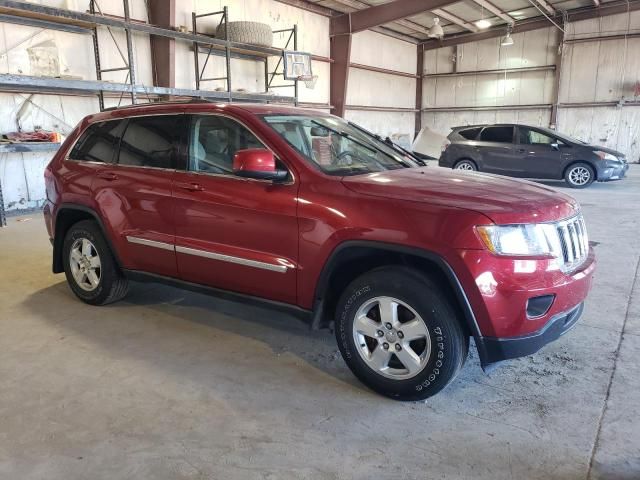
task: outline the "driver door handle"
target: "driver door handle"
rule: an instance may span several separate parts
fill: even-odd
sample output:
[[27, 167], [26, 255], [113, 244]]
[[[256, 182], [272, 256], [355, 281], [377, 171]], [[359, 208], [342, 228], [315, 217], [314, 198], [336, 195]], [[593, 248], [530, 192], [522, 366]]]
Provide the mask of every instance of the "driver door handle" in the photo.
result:
[[193, 182], [189, 183], [177, 183], [176, 186], [181, 189], [193, 192], [202, 191], [204, 191], [204, 186], [203, 188], [200, 184]]

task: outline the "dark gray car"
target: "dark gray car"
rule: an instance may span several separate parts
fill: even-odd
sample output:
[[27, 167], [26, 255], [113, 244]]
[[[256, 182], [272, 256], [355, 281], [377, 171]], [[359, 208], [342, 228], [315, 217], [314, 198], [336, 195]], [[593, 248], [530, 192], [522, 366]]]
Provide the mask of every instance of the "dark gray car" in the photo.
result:
[[624, 154], [604, 147], [590, 145], [546, 128], [511, 124], [466, 126], [454, 128], [448, 137], [451, 143], [446, 146], [439, 160], [440, 166], [463, 170], [474, 170], [515, 177], [543, 179], [564, 179], [572, 188], [585, 188], [594, 181], [605, 181], [622, 179], [629, 168]]

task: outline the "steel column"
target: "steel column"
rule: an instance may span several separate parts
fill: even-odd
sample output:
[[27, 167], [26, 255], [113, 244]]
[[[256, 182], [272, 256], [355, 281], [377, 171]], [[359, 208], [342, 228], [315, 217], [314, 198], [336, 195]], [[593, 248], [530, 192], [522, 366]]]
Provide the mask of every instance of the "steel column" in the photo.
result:
[[[101, 62], [100, 64], [99, 48], [97, 26], [93, 28], [93, 39], [94, 56], [96, 71], [96, 78], [99, 83], [102, 79]], [[100, 111], [104, 111], [104, 95], [102, 91], [99, 91], [98, 94], [99, 107]], [[95, 13], [95, 9], [94, 0], [90, 0], [89, 10], [92, 15], [96, 14]]]
[[[135, 64], [133, 48], [132, 41], [132, 37], [131, 30], [128, 28], [125, 29], [127, 48], [127, 52], [129, 72], [129, 80], [132, 87], [136, 84], [135, 73]], [[125, 22], [130, 23], [130, 15], [129, 0], [123, 0], [124, 6]], [[136, 102], [136, 92], [133, 87], [130, 94], [132, 103], [135, 104]]]
[[416, 82], [416, 96], [415, 105], [417, 110], [415, 114], [415, 119], [414, 140], [422, 129], [422, 115], [423, 91], [423, 82], [424, 60], [424, 50], [422, 45], [417, 45], [417, 62], [416, 71], [417, 75]]
[[351, 34], [333, 36], [330, 40], [330, 49], [333, 62], [330, 69], [330, 103], [333, 108], [333, 113], [338, 116], [344, 117], [346, 105], [346, 97], [349, 73], [350, 55], [352, 39]]
[[[152, 66], [154, 85], [172, 88], [175, 87], [175, 40], [167, 37], [151, 35], [150, 39], [152, 58]], [[175, 27], [175, 18], [176, 4], [175, 0], [147, 0], [149, 20], [152, 24], [171, 29]]]

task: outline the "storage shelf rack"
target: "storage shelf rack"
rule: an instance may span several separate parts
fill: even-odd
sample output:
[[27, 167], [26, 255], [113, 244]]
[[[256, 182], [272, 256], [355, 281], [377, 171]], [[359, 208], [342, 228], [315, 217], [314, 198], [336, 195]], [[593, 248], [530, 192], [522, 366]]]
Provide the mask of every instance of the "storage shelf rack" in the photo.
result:
[[[96, 62], [96, 81], [8, 74], [0, 74], [0, 91], [11, 92], [29, 92], [63, 94], [98, 94], [101, 110], [104, 109], [104, 93], [129, 95], [132, 103], [136, 103], [139, 96], [143, 95], [149, 99], [161, 97], [191, 97], [225, 101], [248, 101], [270, 103], [298, 103], [298, 89], [297, 82], [287, 86], [294, 88], [294, 96], [283, 96], [272, 94], [270, 90], [282, 85], [271, 85], [272, 79], [280, 73], [268, 71], [268, 57], [281, 57], [293, 38], [294, 50], [297, 46], [297, 28], [274, 32], [292, 31], [285, 49], [244, 44], [208, 36], [197, 32], [194, 20], [194, 32], [182, 32], [130, 19], [128, 0], [124, 0], [125, 19], [100, 14], [94, 0], [89, 0], [89, 13], [81, 12], [14, 0], [0, 0], [0, 22], [14, 23], [75, 33], [92, 35]], [[200, 90], [201, 74], [196, 76], [197, 84], [195, 89], [174, 88], [136, 84], [134, 58], [131, 42], [131, 32], [140, 32], [192, 43], [196, 53], [204, 49], [209, 54], [226, 56], [227, 73], [225, 78], [227, 85], [226, 91]], [[230, 62], [231, 58], [261, 59], [265, 64], [265, 93], [232, 92]], [[96, 31], [99, 27], [115, 28], [124, 30], [127, 38], [127, 54], [120, 52], [126, 65], [115, 69], [101, 69]], [[128, 70], [126, 83], [107, 82], [102, 80], [102, 73], [117, 70]], [[213, 13], [224, 15], [223, 22], [229, 20], [226, 6], [223, 11]]]

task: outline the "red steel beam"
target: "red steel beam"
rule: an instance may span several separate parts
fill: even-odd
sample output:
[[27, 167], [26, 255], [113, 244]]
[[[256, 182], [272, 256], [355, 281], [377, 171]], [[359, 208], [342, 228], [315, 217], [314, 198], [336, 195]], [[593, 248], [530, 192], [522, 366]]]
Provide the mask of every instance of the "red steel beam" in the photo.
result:
[[331, 19], [330, 36], [352, 33], [355, 33], [376, 27], [400, 19], [408, 17], [427, 11], [448, 6], [456, 2], [458, 0], [396, 0], [388, 3], [374, 6], [353, 12], [333, 17]]
[[330, 104], [332, 105], [333, 113], [338, 116], [344, 117], [346, 106], [346, 97], [349, 73], [351, 46], [352, 36], [348, 34], [346, 35], [339, 35], [331, 37], [330, 42], [330, 49], [332, 62], [330, 68]]
[[[166, 37], [151, 35], [150, 37], [152, 60], [153, 81], [155, 86], [175, 88], [175, 39]], [[175, 0], [148, 0], [148, 7], [149, 23], [165, 28], [173, 29], [175, 26], [175, 20], [176, 4]]]

